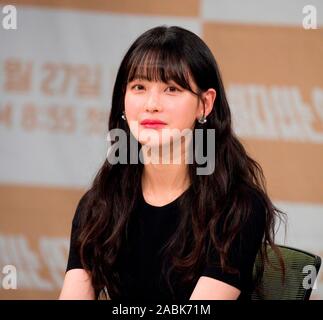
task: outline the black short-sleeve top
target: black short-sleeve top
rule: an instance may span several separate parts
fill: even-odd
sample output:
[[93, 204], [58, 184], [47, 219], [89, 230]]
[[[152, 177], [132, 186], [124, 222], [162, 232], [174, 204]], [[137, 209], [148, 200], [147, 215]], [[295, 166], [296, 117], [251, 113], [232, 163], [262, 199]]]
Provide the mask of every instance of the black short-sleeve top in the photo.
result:
[[[176, 230], [179, 219], [178, 201], [187, 191], [173, 201], [163, 206], [154, 206], [146, 202], [141, 191], [131, 224], [128, 228], [128, 240], [122, 247], [118, 264], [120, 279], [122, 284], [121, 299], [141, 301], [171, 301], [170, 290], [160, 281], [161, 267], [161, 261], [160, 250]], [[252, 275], [255, 259], [263, 238], [265, 226], [265, 209], [258, 197], [253, 194], [253, 208], [245, 227], [241, 232], [243, 241], [236, 241], [230, 252], [230, 263], [240, 271], [240, 275], [223, 272], [219, 265], [219, 255], [214, 250], [210, 259], [211, 263], [205, 265], [200, 275], [210, 277], [224, 282], [237, 288], [241, 291], [238, 300], [250, 299], [250, 294], [253, 288]], [[82, 208], [82, 198], [77, 207], [72, 224], [69, 253], [66, 271], [76, 268], [82, 268], [79, 255], [76, 251], [74, 243], [78, 232], [78, 223]], [[197, 281], [185, 287], [174, 284], [176, 295], [182, 301], [189, 300]]]

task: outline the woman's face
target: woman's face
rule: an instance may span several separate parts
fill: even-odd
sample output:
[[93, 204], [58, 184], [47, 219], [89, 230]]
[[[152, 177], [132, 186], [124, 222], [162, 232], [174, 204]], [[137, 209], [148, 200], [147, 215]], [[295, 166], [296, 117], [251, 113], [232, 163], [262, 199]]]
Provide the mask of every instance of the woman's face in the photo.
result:
[[[128, 83], [125, 96], [125, 113], [128, 124], [132, 133], [137, 140], [143, 145], [147, 144], [151, 146], [155, 146], [163, 144], [168, 144], [172, 141], [171, 134], [171, 130], [176, 129], [180, 130], [189, 129], [193, 130], [195, 122], [203, 113], [203, 106], [198, 97], [188, 90], [182, 88], [173, 81], [168, 83], [143, 80], [134, 80]], [[165, 124], [146, 124], [142, 122], [145, 120], [157, 121], [161, 121]], [[191, 81], [190, 85], [194, 92], [197, 92], [197, 85]]]

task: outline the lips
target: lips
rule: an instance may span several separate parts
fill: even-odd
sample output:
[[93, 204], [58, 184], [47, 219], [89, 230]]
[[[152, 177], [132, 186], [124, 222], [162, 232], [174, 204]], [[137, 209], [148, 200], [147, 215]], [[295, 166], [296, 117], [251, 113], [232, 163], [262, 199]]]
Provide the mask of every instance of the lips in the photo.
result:
[[166, 123], [160, 120], [156, 119], [146, 119], [142, 121], [141, 124], [144, 125], [165, 125]]
[[166, 123], [158, 119], [146, 119], [141, 122], [141, 124], [142, 126], [147, 129], [163, 129], [166, 124]]

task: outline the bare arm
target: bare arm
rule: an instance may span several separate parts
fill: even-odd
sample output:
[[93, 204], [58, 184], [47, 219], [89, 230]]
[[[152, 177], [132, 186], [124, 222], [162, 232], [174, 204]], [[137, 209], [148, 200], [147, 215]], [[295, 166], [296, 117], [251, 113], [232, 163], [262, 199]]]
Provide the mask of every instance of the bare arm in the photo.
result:
[[91, 284], [90, 275], [83, 269], [70, 269], [65, 275], [63, 286], [58, 300], [95, 300], [95, 295], [94, 290]]
[[233, 300], [237, 299], [240, 293], [240, 290], [222, 281], [209, 277], [201, 276], [198, 281], [196, 285], [190, 298], [190, 300]]

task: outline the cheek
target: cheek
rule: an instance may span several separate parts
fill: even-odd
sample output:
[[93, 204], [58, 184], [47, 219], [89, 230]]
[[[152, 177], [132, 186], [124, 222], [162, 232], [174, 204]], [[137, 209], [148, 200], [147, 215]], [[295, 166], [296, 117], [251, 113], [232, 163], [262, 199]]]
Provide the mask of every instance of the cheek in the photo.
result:
[[126, 117], [128, 119], [126, 120], [131, 131], [136, 140], [140, 141], [141, 144], [143, 142], [139, 140], [140, 135], [140, 131], [141, 131], [139, 126], [138, 119], [140, 115], [140, 102], [138, 98], [138, 97], [126, 93], [124, 101]]
[[175, 126], [180, 129], [189, 128], [194, 124], [196, 118], [196, 114], [197, 108], [196, 101], [189, 99], [184, 99], [173, 108], [172, 117]]
[[128, 120], [134, 120], [137, 116], [139, 112], [140, 108], [140, 99], [130, 94], [126, 94], [125, 97], [125, 111]]

